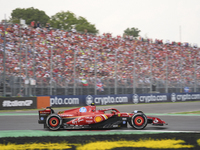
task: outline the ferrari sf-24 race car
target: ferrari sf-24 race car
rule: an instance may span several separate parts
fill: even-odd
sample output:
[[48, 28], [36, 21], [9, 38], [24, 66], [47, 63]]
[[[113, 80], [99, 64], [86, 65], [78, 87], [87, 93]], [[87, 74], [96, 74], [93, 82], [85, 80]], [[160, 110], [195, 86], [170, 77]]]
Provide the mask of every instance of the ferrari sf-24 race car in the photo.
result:
[[122, 128], [127, 128], [129, 123], [134, 129], [140, 130], [143, 129], [149, 124], [160, 126], [167, 125], [164, 121], [156, 117], [151, 117], [147, 116], [141, 111], [139, 111], [135, 110], [134, 112], [130, 113], [121, 112], [114, 108], [112, 108], [96, 110], [96, 106], [94, 104], [90, 104], [92, 105], [67, 110], [56, 113], [54, 111], [51, 107], [47, 107], [47, 108], [43, 110], [39, 110], [39, 118], [38, 123], [40, 124], [44, 124], [44, 128], [49, 128], [50, 130], [69, 129], [80, 129], [84, 128], [91, 129], [101, 129]]

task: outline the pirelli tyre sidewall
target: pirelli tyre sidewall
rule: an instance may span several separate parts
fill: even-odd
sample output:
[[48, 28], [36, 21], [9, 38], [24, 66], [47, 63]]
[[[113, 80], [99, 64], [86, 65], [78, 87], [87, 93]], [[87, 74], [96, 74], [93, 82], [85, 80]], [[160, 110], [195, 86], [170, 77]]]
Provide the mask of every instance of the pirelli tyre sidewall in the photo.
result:
[[51, 130], [56, 130], [60, 129], [60, 128], [62, 124], [62, 118], [57, 114], [52, 114], [48, 116], [46, 120], [46, 123], [47, 127]]
[[131, 126], [136, 129], [139, 130], [144, 129], [146, 127], [147, 123], [147, 118], [145, 114], [141, 113], [136, 113], [131, 117], [131, 121], [129, 122], [131, 122]]

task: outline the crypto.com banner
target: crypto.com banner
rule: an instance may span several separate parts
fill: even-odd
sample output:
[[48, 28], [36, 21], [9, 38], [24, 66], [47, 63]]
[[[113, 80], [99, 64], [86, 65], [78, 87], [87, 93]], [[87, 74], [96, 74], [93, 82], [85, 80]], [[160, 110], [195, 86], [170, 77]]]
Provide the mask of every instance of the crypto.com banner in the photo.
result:
[[123, 95], [87, 95], [83, 96], [85, 103], [85, 105], [91, 105], [89, 104], [94, 103], [96, 105], [104, 105], [119, 104], [126, 104], [131, 103], [131, 95], [129, 94], [125, 94]]
[[168, 102], [187, 101], [200, 100], [200, 93], [171, 93], [165, 94], [157, 93], [153, 93], [151, 94], [133, 94], [113, 95], [79, 95], [75, 96], [71, 95], [61, 96], [60, 95], [52, 96], [50, 98], [50, 106], [55, 107], [61, 107], [80, 106], [84, 106], [89, 105], [92, 103], [94, 103], [96, 105], [104, 105], [123, 104], [128, 104], [135, 103], [133, 104], [142, 103], [149, 103]]
[[162, 94], [158, 93], [160, 94], [133, 94], [132, 97], [132, 103], [136, 104], [138, 103], [142, 103], [159, 102], [170, 102], [187, 101], [191, 101], [200, 100], [200, 93], [172, 93]]
[[81, 106], [85, 105], [83, 102], [83, 96], [79, 95], [81, 96], [76, 95], [78, 96], [68, 95], [64, 96], [56, 95], [54, 96], [50, 96], [50, 106], [55, 107], [64, 107], [77, 106]]

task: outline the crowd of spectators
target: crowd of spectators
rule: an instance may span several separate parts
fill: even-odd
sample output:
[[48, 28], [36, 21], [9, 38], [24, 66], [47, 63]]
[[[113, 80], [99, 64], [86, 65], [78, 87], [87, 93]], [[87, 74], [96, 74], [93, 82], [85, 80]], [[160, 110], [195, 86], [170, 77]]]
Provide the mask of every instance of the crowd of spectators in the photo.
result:
[[[81, 86], [82, 79], [86, 80], [89, 86], [95, 85], [95, 75], [96, 75], [98, 82], [102, 82], [104, 86], [114, 85], [116, 77], [118, 86], [122, 86], [133, 87], [134, 82], [136, 87], [143, 86], [149, 86], [152, 78], [152, 81], [164, 86], [167, 78], [168, 86], [175, 86], [174, 83], [190, 84], [194, 84], [195, 80], [200, 79], [200, 73], [199, 69], [200, 65], [200, 59], [199, 48], [196, 46], [192, 46], [187, 43], [177, 43], [168, 41], [165, 43], [161, 40], [144, 39], [142, 38], [135, 39], [130, 36], [118, 36], [114, 37], [108, 33], [97, 35], [88, 34], [86, 30], [85, 33], [79, 33], [75, 30], [67, 31], [56, 29], [50, 29], [49, 26], [42, 28], [38, 25], [37, 27], [31, 25], [25, 28], [20, 28], [19, 24], [9, 24], [6, 28], [6, 32], [4, 32], [4, 25], [0, 23], [0, 63], [3, 64], [4, 38], [6, 36], [5, 46], [6, 60], [5, 65], [7, 77], [22, 77], [23, 82], [27, 79], [36, 79], [37, 86], [50, 84], [51, 70], [52, 68], [52, 82], [58, 86], [62, 87], [69, 86], [73, 86], [75, 80], [77, 85]], [[3, 65], [0, 65], [0, 74], [4, 71]], [[97, 67], [95, 74], [95, 62]]]

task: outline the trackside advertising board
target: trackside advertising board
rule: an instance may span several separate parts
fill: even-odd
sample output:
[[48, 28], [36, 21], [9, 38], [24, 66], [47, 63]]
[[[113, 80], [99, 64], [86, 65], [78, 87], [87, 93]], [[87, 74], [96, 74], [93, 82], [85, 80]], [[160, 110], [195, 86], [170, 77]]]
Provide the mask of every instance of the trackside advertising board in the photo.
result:
[[169, 93], [165, 94], [159, 93], [154, 93], [150, 94], [134, 94], [114, 95], [91, 95], [71, 96], [51, 96], [50, 99], [50, 106], [55, 107], [64, 107], [77, 106], [81, 106], [90, 105], [91, 103], [95, 103], [95, 105], [103, 105], [122, 104], [129, 104], [148, 103], [168, 102], [188, 101], [191, 101], [200, 100], [200, 93]]
[[200, 100], [200, 93], [170, 93], [169, 95], [168, 93], [170, 101], [174, 102], [181, 101], [191, 101]]
[[5, 98], [3, 97], [1, 98], [0, 99], [0, 110], [9, 110], [24, 109], [33, 109], [37, 108], [37, 97], [5, 97]]
[[131, 103], [131, 96], [133, 95], [129, 94], [126, 94], [122, 95], [89, 95], [83, 96], [85, 104], [86, 105], [90, 105], [91, 103], [95, 103], [95, 105], [102, 105], [117, 104], [126, 104]]
[[168, 93], [166, 94], [133, 94], [132, 97], [132, 103], [136, 104], [139, 103], [143, 103], [160, 102], [170, 102], [187, 101], [191, 101], [200, 100], [200, 93]]
[[0, 110], [9, 110], [26, 109], [30, 109], [41, 108], [46, 107], [50, 105], [52, 107], [65, 107], [82, 106], [91, 105], [89, 104], [93, 103], [96, 105], [103, 105], [124, 104], [130, 104], [147, 103], [168, 102], [190, 101], [193, 101], [200, 100], [200, 93], [169, 93], [165, 94], [159, 93], [154, 93], [150, 94], [134, 94], [112, 95], [79, 95], [75, 96], [71, 95], [61, 96], [60, 95], [41, 97], [1, 97], [0, 100]]
[[50, 99], [50, 106], [55, 107], [62, 107], [77, 106], [81, 106], [90, 105], [91, 103], [95, 103], [95, 105], [101, 105], [118, 104], [124, 104], [131, 103], [131, 95], [129, 94], [125, 94], [127, 95], [89, 95], [71, 96], [59, 96], [61, 95], [51, 96]]
[[50, 96], [50, 106], [55, 107], [64, 107], [77, 106], [81, 106], [85, 105], [83, 101], [83, 97], [82, 95], [78, 96], [68, 95], [65, 96], [58, 95], [54, 96]]

